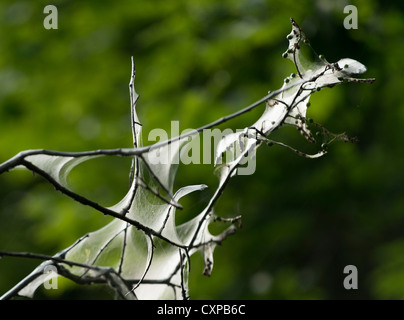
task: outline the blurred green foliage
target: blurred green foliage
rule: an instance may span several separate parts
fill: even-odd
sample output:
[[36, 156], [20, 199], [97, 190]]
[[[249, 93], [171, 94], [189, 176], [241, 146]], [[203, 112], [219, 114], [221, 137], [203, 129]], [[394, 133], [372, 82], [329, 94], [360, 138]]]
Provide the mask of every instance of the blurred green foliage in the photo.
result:
[[[332, 62], [345, 57], [356, 59], [368, 67], [367, 77], [378, 78], [374, 85], [349, 83], [313, 95], [308, 115], [334, 132], [345, 132], [360, 139], [356, 144], [332, 143], [328, 155], [316, 160], [303, 159], [281, 147], [260, 148], [257, 157], [257, 169], [255, 175], [234, 177], [217, 205], [216, 214], [227, 217], [243, 214], [243, 227], [215, 251], [215, 264], [211, 278], [203, 277], [201, 256], [193, 256], [190, 283], [190, 296], [195, 299], [404, 299], [404, 187], [403, 146], [404, 105], [401, 95], [403, 86], [404, 10], [402, 1], [359, 0], [354, 2], [358, 9], [359, 25], [358, 30], [345, 30], [343, 7], [351, 1], [234, 0], [150, 1], [52, 1], [58, 9], [58, 30], [46, 30], [43, 26], [45, 1], [2, 0], [0, 7], [0, 163], [22, 150], [38, 148], [72, 151], [131, 146], [128, 85], [130, 73], [130, 57], [134, 55], [136, 66], [136, 90], [140, 95], [138, 114], [144, 126], [143, 139], [146, 145], [148, 133], [153, 128], [170, 129], [170, 120], [180, 120], [180, 129], [196, 128], [248, 105], [281, 86], [284, 77], [294, 71], [292, 64], [281, 57], [287, 45], [286, 36], [290, 30], [289, 17], [293, 17], [302, 27], [316, 51]], [[69, 245], [79, 237], [106, 224], [111, 219], [78, 204], [57, 192], [47, 183], [25, 171], [14, 171], [0, 176], [0, 249], [53, 254]], [[75, 190], [105, 205], [112, 205], [124, 195], [128, 187], [129, 162], [120, 158], [103, 158], [81, 166], [72, 173], [71, 182]], [[207, 183], [210, 190], [183, 200], [184, 213], [178, 212], [179, 220], [195, 215], [208, 199], [217, 182], [211, 166], [181, 166], [176, 184]], [[42, 290], [37, 297], [49, 299], [78, 299], [111, 298], [109, 290], [102, 286], [81, 288], [66, 280], [59, 280], [59, 290]], [[0, 260], [0, 292], [4, 293], [34, 268], [39, 261], [4, 258]], [[306, 151], [315, 150], [296, 131], [284, 128], [276, 133], [276, 138]], [[343, 287], [344, 267], [350, 264], [357, 266], [359, 273], [359, 290], [348, 290]], [[242, 128], [254, 122], [262, 108], [220, 127]]]

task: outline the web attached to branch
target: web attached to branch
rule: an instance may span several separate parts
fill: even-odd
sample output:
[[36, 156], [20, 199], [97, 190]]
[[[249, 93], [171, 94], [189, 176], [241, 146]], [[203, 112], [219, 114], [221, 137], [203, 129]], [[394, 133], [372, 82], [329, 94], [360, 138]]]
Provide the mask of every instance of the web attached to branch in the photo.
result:
[[[295, 64], [297, 73], [286, 78], [281, 89], [269, 93], [261, 100], [246, 108], [187, 134], [149, 146], [142, 146], [142, 126], [136, 112], [138, 97], [134, 87], [135, 71], [133, 60], [129, 89], [131, 104], [131, 123], [134, 148], [124, 149], [101, 150], [73, 153], [44, 150], [31, 150], [22, 152], [0, 166], [0, 173], [22, 166], [42, 176], [58, 190], [75, 200], [115, 219], [99, 230], [86, 234], [69, 247], [51, 257], [32, 254], [21, 254], [1, 251], [0, 255], [22, 256], [45, 260], [36, 269], [1, 298], [6, 299], [19, 295], [33, 297], [36, 290], [46, 279], [45, 268], [50, 265], [56, 267], [58, 274], [81, 284], [106, 283], [123, 299], [188, 299], [188, 277], [191, 255], [198, 251], [202, 252], [205, 264], [203, 273], [210, 276], [213, 266], [213, 255], [215, 247], [237, 230], [236, 224], [241, 218], [222, 219], [214, 214], [214, 207], [228, 182], [241, 168], [246, 158], [255, 157], [257, 148], [264, 143], [285, 146], [300, 155], [310, 158], [320, 157], [326, 153], [325, 148], [313, 155], [308, 155], [280, 142], [267, 139], [271, 132], [284, 124], [293, 125], [311, 142], [315, 140], [309, 128], [309, 122], [305, 115], [311, 94], [325, 87], [331, 87], [345, 81], [374, 82], [374, 79], [357, 79], [352, 77], [367, 70], [363, 65], [353, 59], [342, 59], [335, 63], [329, 63], [322, 57], [317, 56], [299, 26], [291, 18], [292, 30], [288, 37], [289, 45], [283, 56]], [[180, 199], [193, 192], [202, 192], [207, 186], [203, 184], [186, 186], [173, 191], [174, 182], [178, 167], [178, 156], [187, 144], [189, 136], [218, 125], [250, 110], [264, 102], [266, 106], [264, 113], [255, 123], [240, 132], [227, 135], [219, 143], [216, 150], [216, 164], [218, 164], [219, 182], [216, 190], [204, 209], [192, 219], [177, 226], [175, 220], [176, 210], [181, 208]], [[131, 185], [123, 200], [111, 207], [104, 207], [71, 190], [67, 182], [67, 178], [72, 169], [81, 163], [102, 156], [123, 156], [133, 158], [130, 174]], [[208, 229], [209, 225], [217, 220], [229, 222], [228, 228], [218, 235], [211, 234]], [[221, 163], [224, 152], [233, 152], [231, 160]], [[328, 134], [334, 139], [341, 136]]]

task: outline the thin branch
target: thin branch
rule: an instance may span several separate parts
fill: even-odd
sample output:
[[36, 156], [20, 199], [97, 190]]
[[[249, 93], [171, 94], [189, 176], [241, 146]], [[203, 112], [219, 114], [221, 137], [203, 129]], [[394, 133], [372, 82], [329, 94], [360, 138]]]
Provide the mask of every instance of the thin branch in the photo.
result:
[[97, 203], [90, 200], [68, 189], [61, 185], [45, 172], [27, 161], [23, 160], [22, 164], [32, 171], [38, 173], [51, 183], [55, 188], [83, 205], [87, 205], [102, 213], [124, 221], [141, 230], [148, 234], [155, 236], [162, 239], [171, 244], [180, 247], [184, 247], [183, 245], [176, 243], [165, 237], [160, 234], [154, 230], [142, 224], [135, 220], [129, 218], [108, 208], [102, 206]]
[[[131, 58], [132, 65], [131, 74], [129, 85], [130, 104], [131, 104], [130, 110], [131, 112], [131, 125], [133, 145], [135, 149], [139, 147], [140, 135], [140, 130], [138, 136], [137, 130], [137, 126], [142, 126], [137, 116], [136, 109], [136, 104], [138, 100], [139, 96], [136, 92], [134, 87], [135, 73], [135, 65], [133, 55]], [[132, 161], [130, 172], [130, 184], [132, 184], [134, 177], [139, 175], [139, 161], [135, 156]]]
[[138, 140], [139, 138], [136, 131], [136, 127], [137, 125], [141, 126], [141, 125], [137, 117], [135, 107], [139, 96], [135, 91], [134, 85], [135, 75], [135, 65], [133, 56], [131, 57], [132, 67], [131, 72], [131, 76], [129, 84], [130, 102], [131, 106], [130, 111], [131, 109], [131, 121], [132, 135], [134, 148], [138, 148]]
[[[65, 264], [71, 267], [75, 266], [93, 270], [100, 272], [105, 272], [111, 269], [104, 267], [81, 263], [69, 260], [64, 259], [60, 257], [34, 253], [30, 252], [17, 252], [0, 250], [0, 257], [15, 257], [20, 258], [35, 259], [45, 261], [51, 261], [57, 263]], [[159, 280], [144, 279], [142, 283], [153, 284], [168, 284], [171, 278]], [[130, 280], [124, 280], [129, 284], [139, 282], [140, 279], [132, 279]], [[95, 281], [93, 278], [91, 281]]]
[[0, 250], [0, 257], [6, 257], [4, 256], [15, 257], [26, 258], [30, 259], [49, 260], [54, 262], [66, 264], [70, 266], [70, 267], [74, 266], [95, 270], [99, 270], [99, 267], [87, 264], [85, 264], [68, 260], [66, 260], [60, 257], [55, 256], [51, 256], [42, 254], [38, 254], [29, 252], [18, 252], [6, 251]]
[[241, 222], [242, 216], [240, 215], [238, 216], [229, 218], [225, 218], [217, 216], [215, 217], [213, 221], [216, 222], [216, 221], [228, 223], [235, 224], [233, 223], [238, 222], [238, 227], [241, 228]]
[[138, 177], [137, 181], [139, 182], [139, 185], [149, 191], [155, 196], [166, 203], [171, 206], [173, 206], [179, 209], [182, 209], [182, 207], [179, 203], [172, 199], [170, 200], [165, 199], [164, 197], [160, 195], [158, 191], [153, 190], [141, 177]]
[[120, 274], [122, 273], [123, 263], [124, 258], [127, 244], [127, 240], [129, 224], [127, 222], [127, 224], [124, 230], [124, 234], [122, 248], [121, 252], [120, 263], [118, 269], [118, 273]]
[[240, 161], [235, 163], [231, 165], [229, 170], [225, 178], [221, 180], [219, 185], [214, 194], [210, 200], [208, 204], [203, 211], [204, 214], [199, 223], [189, 244], [189, 247], [193, 247], [198, 235], [201, 230], [202, 226], [211, 213], [214, 205], [219, 198], [223, 192], [227, 184], [232, 176], [234, 171], [237, 169], [240, 164], [241, 159], [248, 155], [257, 145], [255, 142], [251, 147], [245, 150], [239, 157]]
[[171, 206], [170, 206], [167, 211], [167, 213], [162, 225], [160, 229], [159, 228], [159, 233], [162, 233], [170, 216], [171, 212], [173, 207]]
[[[121, 230], [115, 234], [110, 238], [109, 238], [107, 242], [102, 246], [101, 247], [96, 254], [91, 264], [91, 265], [95, 265], [95, 264], [97, 260], [108, 246], [110, 245], [112, 241], [116, 239], [122, 232], [125, 232], [126, 228]], [[84, 272], [80, 277], [82, 277], [90, 270], [88, 270]]]
[[183, 261], [183, 256], [181, 250], [182, 249], [179, 249], [180, 261], [181, 268], [180, 272], [181, 282], [181, 292], [183, 300], [188, 300], [189, 298], [187, 295], [184, 283], [184, 271], [185, 265]]
[[258, 140], [266, 142], [268, 145], [275, 144], [286, 148], [292, 151], [298, 155], [302, 157], [311, 159], [318, 158], [322, 156], [327, 153], [325, 150], [322, 150], [316, 153], [311, 155], [298, 150], [288, 145], [281, 142], [275, 141], [273, 140], [260, 137], [261, 138], [257, 138]]
[[[138, 185], [137, 181], [133, 180], [132, 182], [133, 188], [130, 199], [129, 200], [127, 204], [122, 208], [121, 213], [124, 217], [128, 213], [132, 205], [135, 198], [138, 186]], [[137, 178], [137, 175], [136, 176]], [[131, 187], [132, 189], [132, 186]]]
[[[127, 287], [129, 283], [120, 276], [113, 268], [109, 268], [76, 262], [70, 260], [66, 260], [60, 257], [41, 254], [37, 254], [29, 252], [20, 252], [0, 251], [0, 257], [8, 256], [13, 257], [33, 259], [37, 259], [56, 263], [55, 267], [58, 269], [58, 274], [67, 278], [79, 284], [103, 283], [108, 282], [113, 289], [123, 298], [127, 299], [129, 295], [124, 295], [122, 292], [121, 286]], [[22, 289], [34, 279], [44, 272], [39, 270], [27, 278], [5, 294], [0, 299], [10, 299], [17, 295], [20, 290]], [[75, 266], [84, 268], [88, 270], [92, 270], [97, 271], [98, 275], [96, 277], [82, 276], [84, 275], [76, 276], [66, 269], [57, 264], [65, 264], [71, 267]], [[103, 274], [104, 279], [98, 276]], [[43, 269], [47, 266], [43, 265]]]
[[[173, 196], [169, 190], [167, 188], [160, 180], [158, 177], [151, 168], [150, 166], [143, 156], [144, 155], [141, 155], [139, 156], [146, 168], [153, 178], [164, 191], [170, 198], [172, 200], [173, 200]], [[181, 209], [182, 209], [181, 205], [177, 203], [176, 202], [176, 206]]]
[[263, 103], [285, 91], [290, 89], [302, 83], [303, 82], [297, 82], [295, 83], [272, 92], [248, 106], [232, 114], [223, 117], [199, 128], [198, 129], [189, 131], [181, 135], [155, 144], [142, 147], [134, 148], [103, 149], [80, 152], [69, 152], [40, 149], [23, 151], [6, 161], [0, 164], [0, 174], [8, 171], [22, 164], [24, 158], [34, 155], [44, 155], [70, 157], [77, 158], [87, 156], [138, 156], [148, 152], [153, 148], [154, 149], [170, 144], [173, 142], [195, 135], [203, 131], [217, 126], [244, 114], [252, 110]]

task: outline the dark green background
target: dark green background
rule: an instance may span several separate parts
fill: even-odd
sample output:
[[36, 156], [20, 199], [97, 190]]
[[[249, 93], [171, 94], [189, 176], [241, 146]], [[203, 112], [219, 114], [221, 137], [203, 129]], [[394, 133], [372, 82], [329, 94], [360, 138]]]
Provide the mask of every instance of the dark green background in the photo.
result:
[[[234, 177], [217, 206], [216, 213], [226, 217], [243, 214], [243, 227], [215, 251], [215, 264], [211, 278], [204, 277], [201, 256], [193, 256], [190, 283], [190, 296], [196, 299], [404, 299], [404, 232], [403, 165], [404, 113], [403, 92], [404, 14], [403, 1], [352, 1], [358, 8], [359, 25], [357, 30], [345, 30], [343, 7], [350, 1], [271, 1], [267, 0], [205, 1], [52, 1], [58, 8], [58, 30], [46, 30], [43, 25], [45, 1], [4, 1], [0, 2], [0, 163], [22, 150], [39, 148], [74, 151], [131, 146], [128, 85], [130, 73], [130, 56], [134, 56], [136, 63], [136, 89], [139, 94], [138, 113], [144, 127], [144, 140], [147, 145], [147, 133], [154, 128], [170, 129], [170, 120], [179, 120], [181, 129], [196, 128], [248, 105], [281, 86], [284, 78], [294, 71], [292, 63], [280, 57], [287, 47], [286, 36], [290, 31], [289, 17], [293, 17], [305, 31], [314, 48], [332, 62], [348, 56], [367, 65], [366, 76], [378, 78], [373, 85], [351, 83], [320, 91], [313, 96], [308, 115], [334, 132], [345, 132], [360, 139], [356, 144], [333, 143], [326, 156], [315, 160], [304, 159], [281, 147], [262, 147], [258, 150], [256, 174]], [[48, 184], [26, 171], [16, 171], [0, 176], [0, 249], [53, 254], [69, 245], [79, 237], [106, 224], [110, 219], [78, 204], [57, 192]], [[129, 162], [125, 159], [105, 158], [84, 164], [72, 173], [71, 182], [76, 190], [105, 205], [112, 205], [124, 195], [128, 187]], [[178, 212], [179, 220], [195, 215], [209, 197], [217, 182], [211, 166], [192, 166], [180, 168], [176, 186], [192, 183], [207, 183], [210, 190], [183, 200], [184, 213]], [[59, 290], [40, 290], [38, 298], [53, 299], [88, 299], [113, 297], [105, 286], [79, 287], [68, 281], [59, 281]], [[3, 257], [0, 261], [0, 294], [5, 292], [36, 266], [37, 261]], [[309, 152], [316, 150], [292, 128], [283, 128], [275, 134], [277, 139]], [[359, 272], [359, 289], [347, 291], [343, 286], [345, 265], [355, 265]], [[253, 123], [262, 111], [262, 107], [228, 124], [233, 128], [242, 128]]]

